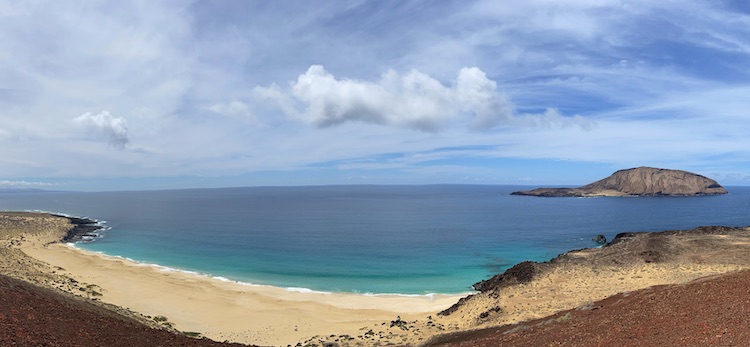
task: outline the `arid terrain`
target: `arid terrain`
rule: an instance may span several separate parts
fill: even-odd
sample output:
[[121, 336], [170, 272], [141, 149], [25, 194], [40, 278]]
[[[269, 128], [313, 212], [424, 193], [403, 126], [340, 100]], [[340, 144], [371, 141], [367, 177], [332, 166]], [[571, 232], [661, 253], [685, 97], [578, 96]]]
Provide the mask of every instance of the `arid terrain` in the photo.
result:
[[607, 346], [746, 346], [750, 344], [750, 289], [750, 270], [707, 277], [684, 284], [656, 286], [632, 292], [617, 294], [608, 298], [542, 318], [511, 325], [449, 334], [435, 338], [425, 346], [519, 346], [578, 346], [582, 347]]

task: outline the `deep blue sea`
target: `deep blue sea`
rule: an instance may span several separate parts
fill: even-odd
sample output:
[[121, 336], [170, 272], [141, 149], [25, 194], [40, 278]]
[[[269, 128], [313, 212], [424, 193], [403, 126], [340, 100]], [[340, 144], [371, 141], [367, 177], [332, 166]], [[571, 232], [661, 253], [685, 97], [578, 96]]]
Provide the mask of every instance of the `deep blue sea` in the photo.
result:
[[111, 228], [93, 243], [77, 244], [82, 248], [153, 264], [249, 283], [325, 291], [416, 294], [468, 292], [472, 284], [525, 260], [545, 261], [569, 250], [597, 246], [590, 238], [601, 233], [610, 239], [619, 232], [685, 229], [703, 225], [749, 226], [750, 219], [750, 187], [728, 187], [729, 195], [702, 197], [575, 198], [547, 198], [511, 196], [509, 192], [530, 187], [522, 186], [463, 185], [428, 185], [424, 186], [342, 186], [268, 187], [91, 193], [67, 192], [0, 193], [0, 210], [42, 210], [102, 220]]

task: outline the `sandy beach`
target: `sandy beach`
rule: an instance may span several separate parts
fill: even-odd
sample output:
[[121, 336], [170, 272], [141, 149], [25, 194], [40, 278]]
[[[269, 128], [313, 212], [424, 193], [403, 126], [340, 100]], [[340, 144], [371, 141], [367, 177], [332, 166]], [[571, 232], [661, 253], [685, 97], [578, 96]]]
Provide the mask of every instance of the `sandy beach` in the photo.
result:
[[124, 259], [83, 251], [60, 241], [72, 227], [66, 218], [40, 214], [0, 214], [1, 246], [0, 270], [4, 273], [38, 284], [114, 305], [145, 316], [144, 321], [163, 316], [176, 329], [183, 332], [196, 332], [213, 340], [272, 346], [321, 345], [331, 342], [339, 346], [418, 345], [439, 334], [515, 323], [547, 316], [557, 312], [587, 305], [610, 296], [662, 284], [682, 284], [698, 278], [750, 268], [750, 237], [745, 228], [713, 228], [681, 232], [647, 233], [622, 238], [621, 242], [602, 248], [568, 252], [548, 263], [530, 263], [534, 269], [533, 278], [526, 282], [512, 283], [483, 291], [464, 299], [450, 314], [437, 314], [458, 302], [462, 295], [410, 296], [379, 296], [333, 293], [301, 292], [266, 286], [255, 286], [137, 263]]
[[[31, 257], [48, 264], [80, 283], [93, 284], [103, 301], [152, 317], [163, 316], [179, 331], [200, 332], [203, 336], [219, 341], [228, 341], [266, 345], [294, 345], [315, 336], [348, 335], [359, 341], [373, 327], [380, 327], [400, 316], [403, 321], [420, 320], [448, 307], [457, 301], [460, 296], [450, 295], [418, 296], [380, 296], [332, 293], [297, 292], [275, 287], [249, 285], [178, 271], [141, 264], [123, 259], [84, 251], [67, 244], [55, 243], [59, 238], [59, 233], [46, 233], [27, 237], [16, 247]], [[405, 342], [409, 338], [393, 335], [394, 342]]]
[[170, 271], [125, 260], [83, 251], [64, 244], [51, 244], [46, 246], [32, 241], [21, 250], [36, 259], [64, 268], [71, 276], [81, 282], [94, 283], [101, 288], [102, 300], [150, 316], [165, 316], [178, 330], [196, 332], [215, 340], [223, 340], [264, 345], [291, 345], [315, 335], [362, 335], [361, 328], [393, 320], [400, 316], [405, 320], [419, 319], [448, 307], [457, 301], [459, 297], [439, 295], [430, 297], [373, 296], [331, 293], [297, 292], [266, 286], [252, 286], [176, 271]]

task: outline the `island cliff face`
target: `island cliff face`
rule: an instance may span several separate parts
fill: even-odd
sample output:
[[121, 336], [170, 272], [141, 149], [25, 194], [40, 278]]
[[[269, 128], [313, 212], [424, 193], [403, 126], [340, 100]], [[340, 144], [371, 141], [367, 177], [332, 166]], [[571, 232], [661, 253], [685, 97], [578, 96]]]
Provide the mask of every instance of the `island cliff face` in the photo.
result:
[[727, 194], [726, 190], [714, 180], [691, 172], [647, 167], [640, 167], [618, 171], [604, 179], [576, 188], [541, 188], [525, 191], [517, 191], [510, 194], [515, 195], [520, 195], [550, 197], [580, 197], [603, 196], [694, 196]]

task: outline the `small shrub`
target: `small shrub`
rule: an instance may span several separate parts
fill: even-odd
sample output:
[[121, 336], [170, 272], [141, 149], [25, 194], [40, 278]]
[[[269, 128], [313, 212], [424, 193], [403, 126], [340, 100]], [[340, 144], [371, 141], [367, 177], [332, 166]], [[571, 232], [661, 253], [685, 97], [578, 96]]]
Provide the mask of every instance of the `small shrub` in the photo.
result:
[[508, 334], [512, 334], [530, 329], [532, 328], [527, 325], [519, 325], [503, 333], [503, 334], [507, 335]]
[[571, 314], [568, 312], [568, 313], [555, 319], [555, 322], [559, 322], [558, 323], [567, 321], [572, 319], [573, 318]]

